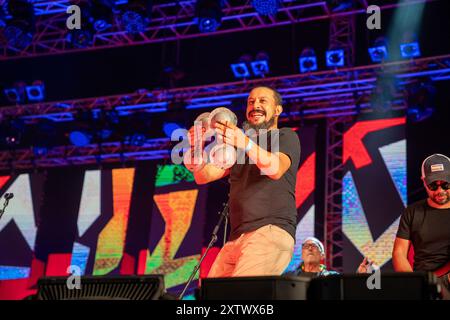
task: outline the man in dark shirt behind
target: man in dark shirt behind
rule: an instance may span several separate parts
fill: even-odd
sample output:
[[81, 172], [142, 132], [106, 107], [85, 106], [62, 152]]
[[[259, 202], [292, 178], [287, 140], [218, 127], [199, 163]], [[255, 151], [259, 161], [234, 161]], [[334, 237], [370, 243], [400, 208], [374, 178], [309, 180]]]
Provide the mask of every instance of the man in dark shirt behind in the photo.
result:
[[[401, 218], [393, 251], [393, 259], [394, 269], [399, 272], [424, 271], [432, 271], [441, 276], [439, 280], [443, 289], [443, 295], [445, 299], [450, 299], [449, 289], [450, 251], [450, 159], [442, 154], [434, 154], [425, 159], [422, 165], [422, 179], [428, 195], [428, 199], [417, 202], [407, 207]], [[410, 244], [412, 244], [414, 251], [414, 265], [412, 269], [407, 258]]]
[[293, 255], [297, 213], [295, 202], [295, 194], [296, 176], [300, 158], [300, 143], [297, 134], [289, 128], [277, 129], [278, 119], [283, 110], [281, 96], [276, 90], [268, 87], [257, 87], [250, 92], [247, 102], [245, 129], [253, 129], [254, 137], [245, 134], [242, 130], [229, 123], [216, 123], [215, 130], [225, 143], [245, 153], [245, 162], [235, 164], [229, 169], [224, 170], [211, 164], [207, 164], [194, 170], [195, 181], [199, 184], [209, 183], [229, 175], [230, 189], [229, 201], [231, 232], [230, 239], [224, 246], [215, 260], [208, 277], [225, 277], [275, 275], [281, 275], [289, 263]]

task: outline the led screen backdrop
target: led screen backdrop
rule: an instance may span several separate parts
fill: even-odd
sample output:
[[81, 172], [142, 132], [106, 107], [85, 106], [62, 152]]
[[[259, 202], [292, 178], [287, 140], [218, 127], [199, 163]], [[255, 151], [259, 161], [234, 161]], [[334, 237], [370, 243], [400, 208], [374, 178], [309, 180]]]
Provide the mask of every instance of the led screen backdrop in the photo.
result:
[[[66, 276], [70, 267], [83, 275], [102, 276], [136, 274], [165, 274], [165, 286], [172, 292], [180, 292], [198, 261], [203, 247], [209, 242], [211, 225], [216, 223], [218, 217], [206, 209], [208, 202], [218, 204], [225, 199], [229, 188], [225, 180], [217, 192], [209, 190], [210, 186], [199, 186], [195, 184], [192, 174], [182, 166], [167, 163], [143, 162], [132, 168], [120, 168], [97, 170], [88, 170], [81, 168], [69, 168], [53, 169], [43, 172], [0, 177], [0, 195], [11, 191], [15, 195], [0, 222], [0, 299], [20, 299], [35, 292], [35, 285], [38, 278], [44, 276]], [[302, 144], [301, 161], [297, 176], [296, 200], [298, 211], [297, 245], [294, 257], [288, 269], [293, 269], [300, 263], [301, 255], [300, 241], [314, 234], [315, 211], [314, 196], [316, 177], [315, 126], [297, 129]]]
[[343, 193], [342, 197], [343, 205], [342, 228], [344, 235], [344, 272], [354, 272], [365, 255], [384, 269], [392, 269], [391, 256], [393, 244], [398, 227], [400, 217], [407, 203], [407, 173], [405, 127], [405, 118], [392, 118], [390, 119], [358, 121], [344, 135], [343, 157], [346, 167], [343, 178]]

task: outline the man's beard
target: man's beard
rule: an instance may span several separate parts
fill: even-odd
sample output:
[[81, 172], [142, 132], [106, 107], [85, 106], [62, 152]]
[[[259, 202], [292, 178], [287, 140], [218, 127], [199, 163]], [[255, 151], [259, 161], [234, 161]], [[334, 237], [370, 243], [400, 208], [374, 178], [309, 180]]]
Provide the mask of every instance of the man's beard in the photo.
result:
[[258, 135], [260, 130], [267, 130], [272, 127], [275, 123], [275, 121], [276, 117], [274, 115], [272, 118], [259, 124], [253, 124], [247, 121], [244, 121], [242, 127], [243, 125], [244, 132], [248, 132], [246, 131], [253, 129]]
[[[431, 197], [430, 198], [433, 202], [441, 206], [444, 205], [445, 205], [450, 202], [450, 197], [446, 191], [445, 193], [441, 193], [436, 195], [434, 195]], [[445, 198], [441, 201], [439, 201], [435, 198], [440, 195], [444, 197]]]

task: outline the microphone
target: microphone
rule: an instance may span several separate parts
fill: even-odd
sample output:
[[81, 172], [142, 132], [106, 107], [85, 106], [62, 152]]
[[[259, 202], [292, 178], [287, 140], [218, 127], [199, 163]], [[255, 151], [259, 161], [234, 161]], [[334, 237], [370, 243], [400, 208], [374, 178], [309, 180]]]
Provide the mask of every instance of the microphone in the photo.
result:
[[5, 193], [4, 196], [5, 199], [8, 200], [12, 199], [14, 196], [14, 194], [12, 193]]

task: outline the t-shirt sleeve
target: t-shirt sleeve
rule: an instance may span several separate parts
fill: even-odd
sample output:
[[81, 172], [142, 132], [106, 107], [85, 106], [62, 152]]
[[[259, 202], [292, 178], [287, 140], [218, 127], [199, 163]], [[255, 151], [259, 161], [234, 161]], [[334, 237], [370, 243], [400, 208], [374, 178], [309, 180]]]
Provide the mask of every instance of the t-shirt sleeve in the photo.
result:
[[401, 217], [397, 233], [397, 237], [400, 238], [407, 240], [411, 240], [411, 237], [412, 223], [414, 211], [408, 208], [407, 207]]
[[298, 168], [300, 159], [300, 141], [298, 136], [296, 132], [289, 128], [282, 128], [279, 133], [279, 148], [278, 152], [285, 154], [289, 157], [291, 161], [291, 165], [296, 169]]

